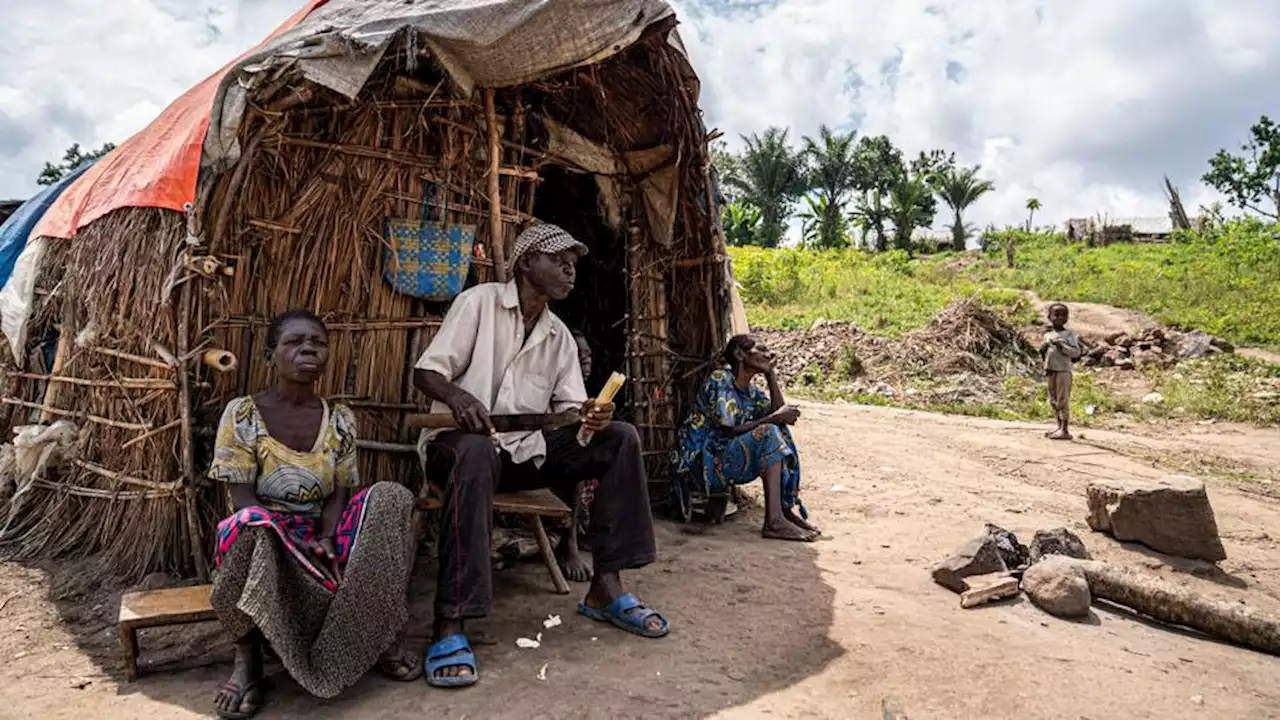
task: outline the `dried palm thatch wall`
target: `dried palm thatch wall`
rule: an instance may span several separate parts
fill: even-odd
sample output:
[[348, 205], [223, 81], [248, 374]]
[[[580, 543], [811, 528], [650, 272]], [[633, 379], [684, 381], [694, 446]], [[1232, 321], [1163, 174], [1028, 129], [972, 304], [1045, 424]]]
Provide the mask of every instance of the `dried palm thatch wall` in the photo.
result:
[[[592, 175], [579, 160], [556, 155], [551, 128], [564, 127], [618, 155], [664, 147], [665, 162], [598, 180], [596, 206], [575, 209], [590, 220], [579, 231], [594, 251], [584, 287], [602, 290], [558, 311], [590, 329], [603, 355], [630, 375], [622, 413], [641, 428], [658, 500], [677, 419], [721, 341], [727, 304], [722, 237], [707, 208], [707, 141], [683, 58], [666, 41], [666, 23], [626, 51], [602, 62], [519, 87], [477, 92], [475, 99], [458, 99], [440, 70], [408, 53], [391, 53], [354, 103], [299, 80], [257, 97], [241, 129], [242, 156], [236, 166], [217, 178], [189, 218], [161, 210], [133, 209], [113, 213], [87, 227], [72, 241], [54, 243], [39, 283], [40, 311], [33, 321], [30, 372], [7, 374], [4, 402], [10, 426], [67, 417], [80, 425], [79, 460], [55, 477], [46, 477], [11, 502], [0, 539], [8, 553], [22, 557], [101, 553], [110, 570], [133, 577], [158, 568], [204, 574], [212, 525], [225, 510], [223, 499], [203, 478], [218, 415], [228, 399], [269, 385], [263, 338], [269, 317], [291, 307], [308, 307], [325, 317], [331, 331], [331, 362], [320, 391], [355, 407], [360, 421], [365, 477], [418, 483], [405, 414], [421, 408], [408, 379], [413, 361], [437, 328], [446, 307], [394, 293], [380, 275], [386, 219], [418, 217], [424, 179], [436, 187], [435, 202], [447, 220], [476, 226], [483, 258], [475, 264], [476, 281], [492, 280], [504, 249], [539, 207], [571, 212], [547, 178]], [[673, 232], [653, 227], [642, 185], [651, 173], [674, 173], [678, 179]], [[237, 367], [220, 372], [202, 361], [208, 351], [231, 352]]]

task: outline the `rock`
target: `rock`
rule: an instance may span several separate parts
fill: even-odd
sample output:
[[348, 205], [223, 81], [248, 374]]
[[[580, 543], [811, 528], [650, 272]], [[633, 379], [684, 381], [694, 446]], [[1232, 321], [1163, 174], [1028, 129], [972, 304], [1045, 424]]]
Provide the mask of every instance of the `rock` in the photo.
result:
[[988, 535], [983, 535], [970, 541], [932, 571], [932, 577], [935, 582], [957, 593], [964, 593], [969, 587], [964, 578], [993, 573], [1002, 572], [1007, 570], [994, 539]]
[[1021, 588], [1036, 606], [1056, 617], [1071, 619], [1081, 618], [1088, 615], [1092, 600], [1088, 582], [1083, 571], [1072, 559], [1059, 555], [1047, 557], [1029, 568], [1022, 577]]
[[1086, 560], [1093, 559], [1082, 541], [1076, 534], [1063, 527], [1050, 530], [1041, 530], [1036, 532], [1030, 545], [1030, 561], [1033, 565], [1050, 556], [1059, 555]]
[[1144, 404], [1162, 404], [1165, 398], [1160, 392], [1153, 392], [1146, 395], [1141, 399]]
[[1155, 480], [1116, 480], [1091, 483], [1087, 491], [1089, 513], [1086, 521], [1093, 530], [1110, 534], [1119, 541], [1136, 541], [1160, 552], [1177, 556], [1216, 562], [1227, 557], [1219, 536], [1215, 518], [1202, 482], [1186, 476], [1171, 475]]
[[1117, 332], [1113, 332], [1106, 337], [1106, 343], [1109, 345], [1115, 345], [1119, 344], [1120, 339], [1126, 337], [1126, 333], [1122, 331]]
[[961, 594], [961, 607], [967, 609], [1004, 599], [1015, 597], [1019, 592], [1020, 585], [1018, 579], [1006, 573], [999, 573], [991, 575], [969, 578], [970, 589]]
[[1177, 353], [1180, 359], [1191, 359], [1202, 358], [1216, 353], [1219, 349], [1213, 346], [1213, 338], [1202, 331], [1197, 330], [1185, 334], [1178, 340]]
[[1235, 349], [1234, 345], [1228, 341], [1214, 337], [1210, 339], [1210, 345], [1223, 353], [1233, 353]]
[[1132, 358], [1124, 358], [1119, 360], [1115, 363], [1115, 367], [1125, 370], [1135, 370], [1136, 364]]
[[1121, 333], [1111, 344], [1116, 346], [1128, 348], [1134, 344], [1135, 340], [1128, 333]]
[[985, 527], [986, 533], [996, 544], [997, 550], [1006, 568], [1012, 569], [1029, 563], [1030, 554], [1028, 548], [1020, 543], [1014, 533], [989, 523]]

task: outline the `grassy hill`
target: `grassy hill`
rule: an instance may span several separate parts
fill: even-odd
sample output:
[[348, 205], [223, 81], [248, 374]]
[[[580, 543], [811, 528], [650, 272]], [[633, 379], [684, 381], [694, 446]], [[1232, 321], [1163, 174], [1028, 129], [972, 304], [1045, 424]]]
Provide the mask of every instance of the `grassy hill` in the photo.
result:
[[[941, 309], [960, 298], [975, 298], [983, 305], [999, 310], [1016, 325], [1032, 325], [1039, 320], [1022, 290], [1031, 290], [1043, 299], [1099, 303], [1144, 311], [1166, 325], [1203, 330], [1242, 346], [1280, 350], [1280, 228], [1242, 219], [1205, 234], [1183, 233], [1173, 242], [1157, 244], [1119, 244], [1097, 249], [1067, 242], [1065, 236], [1008, 231], [996, 234], [994, 241], [1016, 241], [1016, 268], [1006, 268], [1003, 253], [945, 253], [912, 259], [900, 251], [873, 254], [855, 250], [823, 251], [734, 248], [730, 250], [752, 327], [788, 330], [809, 329], [819, 320], [850, 321], [872, 335], [895, 338], [927, 325]], [[1165, 368], [1145, 368], [1140, 372], [1080, 372], [1073, 398], [1076, 418], [1085, 425], [1108, 420], [1213, 419], [1271, 425], [1280, 422], [1280, 367], [1231, 354]], [[804, 373], [796, 390], [814, 397], [900, 405], [995, 417], [1045, 420], [1051, 416], [1040, 382], [1025, 374], [959, 380], [929, 372], [897, 373], [892, 394], [871, 389], [886, 377], [836, 377], [820, 373]], [[936, 399], [950, 386], [972, 386], [976, 383], [997, 388], [984, 399], [950, 403]], [[1164, 399], [1156, 403], [1144, 401], [1154, 392]]]
[[922, 326], [939, 310], [959, 297], [976, 296], [986, 304], [1020, 315], [1028, 311], [1011, 289], [1027, 289], [1046, 299], [1100, 303], [1141, 310], [1170, 326], [1199, 329], [1242, 345], [1280, 349], [1280, 227], [1242, 219], [1205, 234], [1182, 233], [1175, 242], [1156, 244], [1119, 244], [1100, 248], [1068, 243], [1064, 236], [1007, 231], [998, 239], [1013, 238], [1017, 243], [1017, 268], [1005, 268], [1002, 254], [942, 254], [913, 259], [898, 251], [874, 255], [856, 250], [829, 251], [730, 249], [752, 326], [792, 329], [806, 328], [819, 319], [852, 321], [870, 332], [893, 337]]

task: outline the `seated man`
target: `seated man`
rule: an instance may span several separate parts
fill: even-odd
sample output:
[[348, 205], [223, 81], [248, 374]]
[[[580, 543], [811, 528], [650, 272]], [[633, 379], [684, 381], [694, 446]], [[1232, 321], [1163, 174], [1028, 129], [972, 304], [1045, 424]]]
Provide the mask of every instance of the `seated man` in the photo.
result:
[[[432, 454], [450, 460], [448, 476], [431, 478], [444, 488], [438, 549], [439, 568], [433, 641], [427, 652], [427, 681], [434, 686], [453, 687], [475, 684], [477, 664], [465, 632], [464, 621], [488, 615], [492, 592], [490, 550], [494, 492], [556, 487], [567, 494], [580, 481], [598, 478], [588, 538], [593, 552], [594, 577], [578, 612], [644, 637], [665, 637], [668, 621], [623, 589], [619, 571], [644, 567], [656, 558], [647, 485], [638, 434], [633, 426], [612, 420], [613, 405], [595, 405], [585, 394], [576, 345], [566, 325], [548, 309], [548, 302], [565, 298], [574, 287], [577, 260], [588, 249], [557, 226], [543, 224], [526, 229], [515, 242], [510, 263], [514, 281], [484, 284], [463, 292], [454, 301], [432, 343], [416, 363], [415, 386], [434, 401], [433, 412], [450, 411], [460, 429], [423, 435]], [[497, 433], [489, 414], [546, 414], [580, 411], [581, 425], [594, 434], [585, 448], [577, 442], [579, 423], [553, 430]]]

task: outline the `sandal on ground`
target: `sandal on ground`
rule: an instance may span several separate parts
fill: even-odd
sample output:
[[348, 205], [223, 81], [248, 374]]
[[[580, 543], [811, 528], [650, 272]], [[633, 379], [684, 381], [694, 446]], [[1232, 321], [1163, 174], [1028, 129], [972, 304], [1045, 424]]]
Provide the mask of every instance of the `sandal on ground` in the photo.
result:
[[378, 670], [385, 676], [392, 680], [400, 682], [407, 682], [419, 679], [423, 673], [423, 665], [415, 654], [401, 651], [397, 654], [380, 658], [377, 664]]
[[[426, 651], [424, 675], [428, 684], [434, 687], [448, 688], [467, 687], [475, 684], [478, 679], [476, 660], [467, 637], [462, 634], [454, 634], [445, 637], [430, 646]], [[454, 676], [436, 676], [437, 671], [452, 667], [465, 667], [471, 670], [470, 675]]]
[[254, 681], [242, 687], [234, 683], [228, 682], [220, 685], [219, 689], [234, 695], [236, 709], [244, 706], [245, 698], [256, 691], [258, 700], [253, 710], [245, 712], [238, 711], [226, 711], [214, 708], [217, 717], [223, 720], [247, 720], [258, 714], [266, 704], [264, 683]]
[[[578, 606], [578, 613], [595, 621], [608, 623], [623, 630], [642, 637], [654, 639], [666, 636], [669, 631], [668, 622], [656, 611], [646, 606], [632, 593], [627, 592], [619, 597], [605, 609], [594, 608], [581, 601]], [[657, 631], [648, 627], [648, 621], [655, 617], [662, 622]]]

